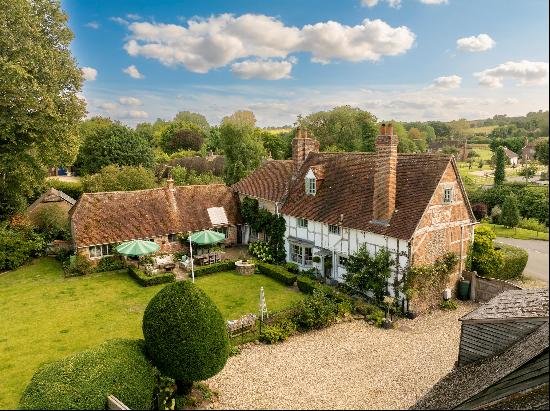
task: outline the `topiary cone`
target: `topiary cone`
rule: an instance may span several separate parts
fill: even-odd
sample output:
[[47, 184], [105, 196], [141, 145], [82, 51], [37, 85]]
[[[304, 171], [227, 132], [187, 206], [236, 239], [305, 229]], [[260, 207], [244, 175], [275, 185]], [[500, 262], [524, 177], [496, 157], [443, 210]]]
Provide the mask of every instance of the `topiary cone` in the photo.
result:
[[229, 354], [229, 341], [224, 320], [219, 310], [206, 293], [187, 280], [166, 286], [152, 298], [144, 312], [142, 327], [147, 351], [153, 362], [163, 374], [174, 378], [178, 386], [178, 394], [184, 394], [190, 390], [193, 382], [204, 380], [216, 374], [223, 369]]

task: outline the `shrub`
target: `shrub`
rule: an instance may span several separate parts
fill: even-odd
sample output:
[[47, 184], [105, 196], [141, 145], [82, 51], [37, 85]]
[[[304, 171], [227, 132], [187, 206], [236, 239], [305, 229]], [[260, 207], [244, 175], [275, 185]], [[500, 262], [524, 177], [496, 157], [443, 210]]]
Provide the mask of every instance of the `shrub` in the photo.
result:
[[44, 251], [46, 244], [42, 236], [28, 229], [14, 229], [0, 224], [0, 270], [12, 270], [22, 265], [31, 258], [39, 255]]
[[503, 264], [502, 268], [494, 273], [493, 274], [493, 278], [503, 279], [504, 280], [517, 278], [521, 276], [526, 266], [528, 259], [528, 254], [524, 249], [510, 245], [500, 244], [494, 248], [502, 254]]
[[206, 293], [188, 281], [182, 281], [167, 286], [160, 290], [151, 300], [145, 310], [142, 327], [148, 353], [162, 373], [175, 379], [177, 383], [179, 395], [188, 391], [194, 381], [204, 380], [218, 373], [224, 366], [228, 358], [230, 346], [226, 328], [226, 324], [219, 310]]
[[82, 185], [85, 192], [121, 191], [128, 191], [154, 188], [157, 186], [154, 174], [152, 171], [141, 166], [124, 166], [120, 167], [115, 165], [107, 165], [100, 170], [95, 174], [86, 176], [82, 178]]
[[312, 294], [314, 290], [318, 288], [319, 283], [309, 277], [305, 276], [299, 276], [297, 279], [297, 285], [300, 291], [307, 294]]
[[494, 224], [500, 224], [500, 220], [502, 213], [502, 212], [501, 208], [497, 205], [496, 205], [492, 208], [491, 213], [491, 222]]
[[471, 250], [471, 263], [472, 269], [482, 276], [495, 277], [502, 268], [503, 264], [503, 258], [502, 253], [494, 249], [493, 241], [496, 237], [491, 228], [486, 226], [477, 226], [475, 229], [474, 241]]
[[105, 409], [107, 395], [115, 396], [131, 409], [151, 409], [158, 373], [145, 357], [143, 340], [109, 340], [94, 348], [74, 354], [59, 361], [42, 366], [34, 375], [22, 395], [19, 405], [19, 409], [85, 409], [96, 410]]
[[541, 223], [537, 220], [533, 218], [521, 218], [518, 224], [518, 227], [525, 229], [526, 229], [539, 232], [549, 232], [548, 227]]
[[453, 300], [442, 300], [440, 304], [440, 308], [444, 310], [455, 310], [458, 308], [458, 304]]
[[256, 264], [260, 273], [272, 278], [288, 286], [292, 286], [296, 282], [297, 276], [289, 272], [283, 268], [279, 266], [274, 265], [260, 262]]
[[383, 318], [385, 312], [378, 307], [372, 304], [367, 303], [364, 301], [359, 299], [354, 302], [354, 310], [358, 313], [365, 316], [369, 316], [374, 314], [376, 315], [380, 314]]
[[487, 205], [483, 203], [476, 203], [472, 205], [472, 210], [474, 214], [474, 215], [478, 221], [483, 219], [483, 218], [487, 217], [488, 214]]
[[235, 269], [235, 260], [227, 260], [218, 263], [212, 264], [205, 266], [194, 267], [194, 276], [196, 277], [205, 275], [218, 272], [226, 271], [230, 271]]
[[269, 263], [274, 261], [269, 245], [265, 242], [261, 241], [257, 241], [249, 244], [249, 252], [258, 259], [263, 262]]
[[128, 273], [141, 285], [145, 287], [155, 285], [173, 282], [175, 281], [175, 273], [165, 273], [157, 274], [150, 276], [144, 273], [143, 271], [132, 265], [128, 265]]
[[79, 255], [71, 256], [63, 265], [65, 276], [68, 277], [82, 276], [91, 273], [93, 268], [92, 264], [86, 257]]
[[293, 320], [299, 328], [306, 330], [323, 328], [335, 321], [338, 310], [337, 304], [330, 299], [326, 294], [319, 290], [314, 290], [312, 295], [308, 296], [298, 304]]
[[42, 204], [30, 213], [30, 218], [36, 230], [42, 234], [47, 242], [58, 239], [63, 240], [69, 240], [70, 236], [69, 219], [66, 211], [57, 203], [48, 203], [46, 204]]
[[502, 206], [502, 213], [500, 217], [500, 223], [509, 228], [517, 226], [521, 217], [519, 212], [517, 198], [515, 194], [509, 194], [505, 199]]
[[83, 193], [83, 189], [82, 185], [80, 181], [72, 182], [61, 181], [57, 178], [53, 178], [45, 181], [45, 186], [54, 188], [63, 192], [71, 197], [77, 201]]
[[293, 322], [288, 319], [284, 319], [273, 325], [264, 327], [260, 336], [260, 341], [264, 342], [268, 344], [274, 344], [278, 342], [287, 340], [289, 336], [293, 334], [296, 330], [296, 326]]
[[102, 257], [98, 264], [95, 268], [94, 272], [100, 272], [113, 271], [122, 269], [126, 268], [126, 263], [122, 257], [117, 255], [107, 256]]
[[283, 265], [286, 269], [288, 271], [292, 273], [297, 274], [300, 272], [298, 264], [297, 264], [293, 262], [287, 262]]

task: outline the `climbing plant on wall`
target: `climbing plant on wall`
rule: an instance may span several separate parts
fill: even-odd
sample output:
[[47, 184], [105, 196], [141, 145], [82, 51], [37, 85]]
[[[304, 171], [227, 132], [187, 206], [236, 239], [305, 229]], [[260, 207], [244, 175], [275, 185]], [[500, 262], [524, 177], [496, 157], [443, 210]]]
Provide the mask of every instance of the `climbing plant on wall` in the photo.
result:
[[284, 244], [284, 236], [286, 225], [284, 218], [273, 214], [265, 209], [260, 209], [257, 199], [245, 197], [241, 204], [241, 214], [245, 222], [257, 232], [264, 232], [268, 238], [268, 243], [274, 262], [284, 262], [286, 255]]

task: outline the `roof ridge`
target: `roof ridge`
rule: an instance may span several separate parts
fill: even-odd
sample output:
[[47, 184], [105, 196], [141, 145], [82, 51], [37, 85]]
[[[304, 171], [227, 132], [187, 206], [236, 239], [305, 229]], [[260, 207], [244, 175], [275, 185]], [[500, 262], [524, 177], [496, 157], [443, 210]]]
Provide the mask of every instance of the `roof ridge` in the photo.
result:
[[[161, 190], [165, 190], [169, 188], [165, 186], [157, 187], [148, 189], [130, 190], [118, 190], [112, 191], [90, 192], [86, 192], [81, 195], [98, 195], [103, 194], [126, 193], [132, 193], [150, 191]], [[198, 184], [178, 185], [174, 185], [174, 188], [193, 187], [219, 186], [230, 187], [224, 183], [215, 183], [213, 184]]]

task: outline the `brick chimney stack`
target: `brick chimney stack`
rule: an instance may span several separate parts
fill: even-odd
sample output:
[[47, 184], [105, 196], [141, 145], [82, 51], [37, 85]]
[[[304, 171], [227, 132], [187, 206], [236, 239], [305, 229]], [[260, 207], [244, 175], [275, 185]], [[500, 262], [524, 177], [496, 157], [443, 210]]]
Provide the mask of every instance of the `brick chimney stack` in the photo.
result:
[[398, 140], [398, 136], [393, 134], [393, 125], [390, 123], [387, 124], [383, 123], [380, 128], [380, 134], [376, 139], [376, 167], [374, 177], [373, 208], [373, 222], [377, 223], [388, 224], [395, 209], [396, 195], [397, 152]]
[[319, 141], [308, 137], [308, 132], [306, 128], [302, 130], [299, 126], [296, 130], [296, 134], [292, 142], [292, 158], [294, 162], [294, 169], [297, 170], [303, 163], [307, 157], [310, 152], [319, 152], [320, 144], [319, 146]]

